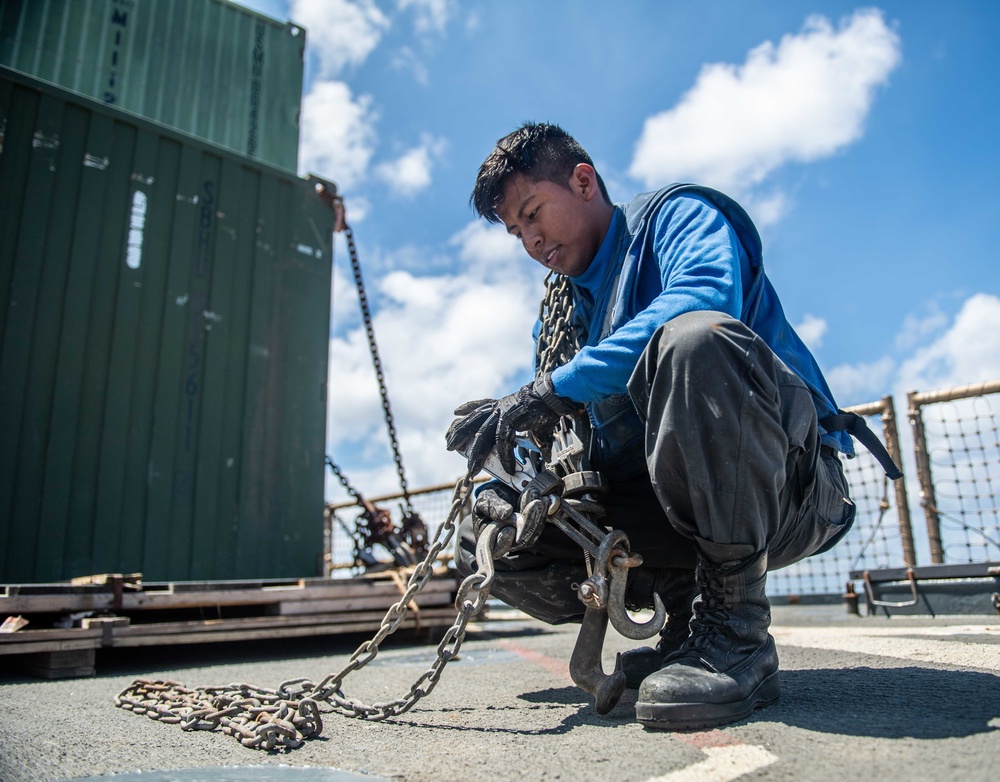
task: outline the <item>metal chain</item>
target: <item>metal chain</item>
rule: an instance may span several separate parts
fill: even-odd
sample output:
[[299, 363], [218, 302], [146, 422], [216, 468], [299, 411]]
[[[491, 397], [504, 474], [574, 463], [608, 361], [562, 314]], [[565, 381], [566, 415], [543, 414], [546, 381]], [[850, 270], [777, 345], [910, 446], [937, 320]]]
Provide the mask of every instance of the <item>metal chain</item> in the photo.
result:
[[362, 496], [350, 483], [337, 464], [333, 461], [331, 457], [327, 456], [326, 463], [331, 469], [334, 474], [345, 489], [359, 505], [363, 505], [364, 501]]
[[[574, 318], [574, 303], [569, 278], [551, 271], [545, 277], [546, 291], [539, 309], [539, 320], [542, 326], [536, 345], [536, 353], [539, 372], [549, 372], [569, 361], [580, 350], [581, 328]], [[565, 426], [571, 420], [578, 430], [586, 429], [586, 422], [580, 416], [569, 419], [564, 418], [560, 425]], [[593, 563], [589, 552], [584, 548], [583, 553], [586, 570], [588, 577], [593, 576]]]
[[449, 515], [438, 531], [424, 559], [416, 565], [402, 597], [388, 609], [376, 634], [358, 648], [341, 671], [326, 678], [318, 686], [305, 679], [288, 680], [274, 690], [241, 683], [218, 687], [188, 688], [173, 681], [137, 679], [114, 698], [116, 706], [162, 721], [178, 724], [185, 730], [220, 730], [235, 737], [246, 747], [268, 750], [299, 747], [305, 739], [320, 735], [322, 728], [321, 707], [344, 716], [375, 721], [402, 715], [432, 691], [446, 665], [457, 656], [465, 635], [468, 621], [485, 607], [492, 579], [492, 560], [504, 552], [489, 552], [486, 567], [469, 576], [460, 586], [456, 600], [458, 615], [440, 643], [433, 664], [414, 684], [406, 696], [397, 700], [369, 705], [343, 694], [341, 686], [348, 674], [365, 666], [375, 658], [384, 639], [396, 631], [407, 613], [409, 604], [433, 575], [433, 564], [443, 549], [449, 545], [457, 528], [456, 521], [471, 491], [474, 476], [467, 474], [456, 486]]
[[545, 278], [546, 291], [539, 308], [539, 318], [542, 328], [535, 346], [539, 373], [548, 372], [565, 363], [578, 352], [580, 335], [574, 322], [573, 311], [573, 302], [569, 278], [550, 271]]
[[414, 514], [403, 466], [401, 453], [389, 400], [385, 379], [375, 337], [372, 319], [361, 271], [356, 244], [351, 227], [345, 224], [345, 236], [371, 355], [378, 383], [381, 401], [402, 493], [405, 501], [407, 515]]
[[340, 523], [345, 533], [354, 541], [354, 564], [366, 564], [364, 558], [364, 546], [368, 545], [367, 540], [371, 533], [370, 524], [372, 520], [368, 516], [378, 514], [378, 508], [366, 502], [364, 497], [351, 485], [346, 476], [328, 454], [325, 461], [346, 491], [350, 494], [362, 511], [361, 516], [355, 521], [355, 529], [352, 533], [344, 522], [328, 507], [328, 513]]
[[[499, 523], [486, 524], [477, 542], [477, 571], [466, 578], [458, 589], [456, 600], [457, 618], [439, 643], [434, 661], [402, 698], [370, 705], [344, 695], [342, 688], [345, 677], [376, 659], [381, 643], [399, 628], [411, 602], [433, 575], [433, 564], [442, 550], [449, 545], [457, 528], [457, 520], [470, 495], [474, 476], [471, 471], [456, 484], [449, 513], [422, 561], [416, 565], [402, 597], [388, 609], [376, 634], [358, 648], [340, 671], [325, 678], [318, 686], [306, 679], [287, 680], [275, 690], [239, 683], [218, 687], [188, 688], [174, 681], [137, 679], [114, 698], [116, 706], [169, 723], [179, 724], [184, 730], [220, 730], [238, 739], [245, 746], [266, 751], [297, 748], [307, 739], [322, 734], [322, 710], [348, 717], [376, 721], [403, 715], [434, 689], [447, 663], [456, 658], [465, 638], [467, 623], [485, 607], [494, 576], [493, 561], [507, 553], [514, 536], [502, 537]], [[572, 302], [565, 277], [553, 282], [551, 273], [546, 279], [546, 293], [541, 308], [543, 332], [539, 339], [539, 366], [546, 369], [563, 361], [576, 350], [577, 338], [570, 330]], [[349, 492], [347, 481], [327, 459]]]

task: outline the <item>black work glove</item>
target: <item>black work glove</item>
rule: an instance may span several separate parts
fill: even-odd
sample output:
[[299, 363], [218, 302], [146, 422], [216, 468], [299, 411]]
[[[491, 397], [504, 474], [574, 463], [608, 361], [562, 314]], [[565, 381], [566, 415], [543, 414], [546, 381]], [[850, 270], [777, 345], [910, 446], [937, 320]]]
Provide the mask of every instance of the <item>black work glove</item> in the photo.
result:
[[519, 492], [504, 484], [495, 482], [488, 485], [478, 492], [473, 509], [473, 529], [478, 540], [484, 526], [491, 522], [505, 522], [509, 520], [513, 523], [511, 518], [520, 502]]
[[[481, 399], [465, 403], [454, 410], [454, 415], [459, 416], [450, 426], [446, 434], [446, 450], [464, 452], [469, 464], [470, 474], [474, 476], [480, 472], [487, 457], [495, 442], [496, 425], [499, 418], [498, 400], [488, 399]], [[479, 444], [475, 451], [469, 446], [477, 441]], [[492, 433], [492, 440], [489, 440], [488, 433]], [[485, 436], [479, 438], [481, 430]]]
[[518, 467], [514, 456], [515, 440], [517, 432], [533, 433], [543, 439], [551, 437], [553, 429], [559, 418], [579, 410], [580, 406], [565, 398], [556, 395], [553, 388], [550, 373], [545, 373], [515, 393], [502, 398], [498, 403], [499, 413], [495, 441], [499, 458], [504, 469], [512, 474]]
[[[515, 535], [507, 534], [502, 546], [505, 551], [516, 551], [533, 545], [541, 534], [546, 516], [547, 504], [539, 498], [537, 489], [530, 489], [522, 495], [512, 488], [499, 482], [495, 482], [486, 486], [479, 492], [473, 510], [473, 529], [478, 540], [484, 526], [491, 522], [507, 523], [514, 528]], [[522, 510], [519, 517], [514, 514], [519, 505]]]
[[467, 403], [456, 409], [455, 414], [463, 417], [452, 424], [446, 437], [449, 450], [464, 449], [471, 469], [478, 472], [495, 446], [502, 466], [509, 473], [514, 473], [517, 468], [514, 452], [516, 432], [530, 432], [547, 438], [560, 417], [578, 410], [580, 406], [554, 393], [550, 373], [546, 373], [516, 392], [497, 400], [479, 400]]

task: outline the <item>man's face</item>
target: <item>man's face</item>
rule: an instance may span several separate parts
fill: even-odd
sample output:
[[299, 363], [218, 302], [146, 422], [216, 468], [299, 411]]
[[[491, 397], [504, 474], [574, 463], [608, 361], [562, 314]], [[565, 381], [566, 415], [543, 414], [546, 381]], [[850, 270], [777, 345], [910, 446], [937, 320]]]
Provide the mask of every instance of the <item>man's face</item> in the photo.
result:
[[505, 185], [503, 202], [497, 212], [510, 234], [520, 239], [528, 255], [547, 268], [571, 277], [579, 276], [588, 268], [604, 238], [610, 219], [604, 220], [601, 216], [610, 209], [600, 194], [592, 167], [579, 165], [569, 180], [568, 187], [546, 180], [534, 182], [519, 173]]

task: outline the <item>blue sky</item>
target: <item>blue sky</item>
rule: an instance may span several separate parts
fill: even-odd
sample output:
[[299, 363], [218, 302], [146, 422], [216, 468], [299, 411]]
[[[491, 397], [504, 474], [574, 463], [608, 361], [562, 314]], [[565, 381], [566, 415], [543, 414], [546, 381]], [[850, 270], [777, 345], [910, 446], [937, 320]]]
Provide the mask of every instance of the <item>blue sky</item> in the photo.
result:
[[[454, 406], [466, 399], [507, 394], [529, 378], [531, 329], [543, 274], [512, 239], [474, 219], [467, 202], [477, 168], [496, 140], [525, 120], [557, 122], [578, 138], [592, 155], [616, 202], [675, 180], [699, 181], [737, 196], [758, 223], [765, 242], [765, 264], [793, 324], [813, 349], [843, 407], [893, 394], [902, 413], [907, 389], [926, 390], [1000, 377], [1000, 221], [998, 215], [1000, 92], [1000, 2], [898, 2], [869, 5], [833, 1], [737, 0], [651, 2], [392, 0], [245, 0], [242, 5], [305, 26], [308, 35], [299, 169], [338, 181], [356, 234], [410, 486], [453, 480], [463, 469], [462, 459], [443, 450], [443, 434]], [[329, 450], [361, 490], [372, 496], [398, 487], [342, 238], [337, 241], [331, 342]], [[343, 497], [332, 481], [330, 499]]]

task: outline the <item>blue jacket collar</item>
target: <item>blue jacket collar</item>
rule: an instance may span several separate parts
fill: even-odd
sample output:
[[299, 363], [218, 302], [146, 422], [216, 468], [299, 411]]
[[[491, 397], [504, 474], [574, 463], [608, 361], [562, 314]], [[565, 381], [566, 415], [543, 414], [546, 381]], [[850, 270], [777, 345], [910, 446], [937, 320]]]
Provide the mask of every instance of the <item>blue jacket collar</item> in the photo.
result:
[[615, 261], [620, 261], [618, 250], [620, 235], [626, 228], [624, 216], [620, 207], [616, 206], [607, 232], [593, 260], [583, 273], [575, 277], [571, 278], [574, 285], [595, 297], [603, 286], [612, 270], [618, 265]]

